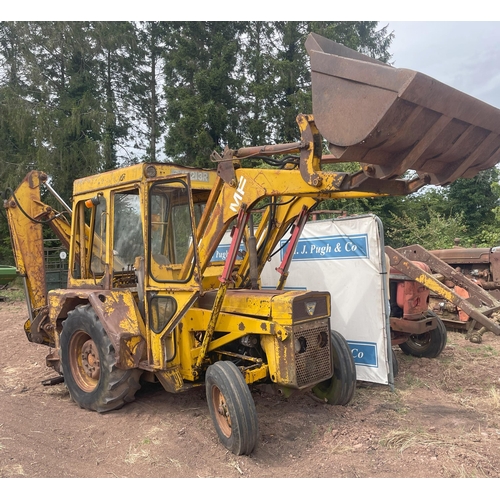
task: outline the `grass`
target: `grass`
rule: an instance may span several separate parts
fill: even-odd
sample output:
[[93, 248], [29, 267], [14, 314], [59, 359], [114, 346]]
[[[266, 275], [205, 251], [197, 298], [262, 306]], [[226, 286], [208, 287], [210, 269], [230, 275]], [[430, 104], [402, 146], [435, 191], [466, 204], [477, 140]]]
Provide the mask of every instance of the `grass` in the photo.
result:
[[496, 409], [500, 409], [500, 392], [496, 387], [492, 386], [489, 390], [490, 398], [492, 406]]
[[473, 398], [473, 397], [462, 394], [463, 391], [459, 394], [452, 395], [452, 400], [461, 406], [467, 409], [471, 410], [475, 410], [478, 401], [477, 398]]
[[[457, 478], [469, 478], [498, 476], [498, 471], [493, 462], [476, 447], [476, 443], [485, 440], [480, 424], [479, 428], [469, 429], [462, 428], [460, 432], [448, 436], [438, 433], [429, 433], [418, 427], [407, 427], [389, 431], [386, 435], [379, 439], [379, 445], [388, 449], [394, 450], [401, 454], [410, 449], [414, 449], [415, 456], [428, 456], [430, 452], [435, 457], [442, 468], [442, 477]], [[489, 393], [498, 403], [500, 393], [493, 387]], [[413, 457], [413, 453], [408, 456]]]
[[420, 388], [425, 386], [424, 382], [419, 378], [413, 374], [409, 372], [405, 374], [405, 382], [409, 389], [410, 388], [415, 388], [419, 387]]
[[0, 290], [0, 297], [3, 297], [12, 302], [23, 301], [25, 300], [24, 286], [23, 281], [21, 277], [17, 277], [14, 281], [9, 284], [6, 288]]
[[147, 462], [151, 461], [149, 450], [142, 449], [138, 450], [130, 444], [129, 450], [125, 459], [125, 462], [132, 465], [139, 461], [143, 460]]
[[133, 464], [139, 461], [144, 461], [151, 464], [156, 464], [156, 460], [153, 453], [152, 453], [154, 446], [161, 444], [161, 440], [155, 435], [162, 430], [157, 427], [152, 427], [147, 434], [138, 445], [130, 444], [125, 461], [127, 464]]
[[240, 475], [244, 475], [244, 473], [240, 467], [238, 462], [234, 459], [230, 459], [228, 464], [227, 465], [231, 468], [232, 468], [236, 469], [239, 473]]
[[9, 478], [22, 476], [26, 476], [26, 475], [22, 466], [22, 465], [18, 464], [14, 464], [12, 465], [8, 465], [1, 468], [0, 469], [0, 478]]
[[443, 469], [445, 472], [446, 477], [453, 478], [475, 478], [478, 476], [473, 472], [469, 472], [469, 469], [462, 464], [457, 465], [453, 464], [453, 466], [449, 467], [443, 466]]
[[163, 457], [159, 458], [154, 452], [154, 450], [145, 442], [149, 440], [146, 438], [141, 444], [140, 446], [145, 445], [145, 448], [139, 448], [131, 444], [124, 460], [127, 464], [132, 465], [139, 463], [145, 463], [154, 467], [166, 467], [170, 464], [176, 468], [182, 468], [181, 464], [178, 460], [168, 457]]
[[424, 432], [422, 430], [410, 428], [412, 429], [398, 430], [392, 430], [385, 437], [380, 440], [380, 445], [392, 449], [397, 449], [401, 454], [407, 449], [414, 446], [419, 446], [432, 444], [433, 445], [437, 445], [446, 443], [439, 436], [435, 436]]
[[500, 353], [490, 345], [481, 345], [471, 346], [473, 345], [465, 347], [465, 349], [468, 353], [482, 357], [497, 357]]

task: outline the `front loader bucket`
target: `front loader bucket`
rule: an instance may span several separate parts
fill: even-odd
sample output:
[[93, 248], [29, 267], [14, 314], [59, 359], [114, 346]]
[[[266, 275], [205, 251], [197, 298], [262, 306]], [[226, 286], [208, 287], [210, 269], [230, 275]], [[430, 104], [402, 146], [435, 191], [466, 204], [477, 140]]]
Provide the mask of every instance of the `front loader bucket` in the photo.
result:
[[369, 175], [385, 179], [397, 177], [413, 169], [422, 177], [428, 174], [431, 184], [445, 185], [458, 178], [471, 178], [481, 171], [495, 166], [500, 160], [500, 110], [419, 72], [395, 68], [312, 33], [305, 42], [311, 60], [313, 111], [315, 122], [321, 134], [329, 143], [330, 151], [337, 161], [355, 161], [374, 166], [366, 171]]

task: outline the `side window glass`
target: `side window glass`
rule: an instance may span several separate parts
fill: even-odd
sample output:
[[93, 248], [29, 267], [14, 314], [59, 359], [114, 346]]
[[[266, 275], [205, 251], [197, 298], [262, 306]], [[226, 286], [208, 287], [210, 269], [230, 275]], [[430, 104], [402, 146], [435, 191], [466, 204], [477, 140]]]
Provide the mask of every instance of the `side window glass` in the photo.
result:
[[106, 199], [102, 196], [96, 197], [98, 203], [95, 209], [94, 223], [91, 254], [91, 271], [96, 275], [101, 275], [105, 272], [106, 252]]
[[[85, 241], [82, 241], [81, 235], [85, 233], [85, 222], [86, 210], [83, 200], [76, 205], [75, 209], [74, 218], [75, 224], [72, 230], [74, 239], [73, 250], [73, 254], [71, 257], [71, 276], [75, 279], [82, 279], [82, 261], [84, 264], [85, 260]], [[86, 267], [83, 264], [83, 269]]]
[[131, 269], [134, 264], [135, 258], [144, 256], [144, 246], [140, 205], [140, 200], [138, 191], [133, 192], [119, 193], [114, 194], [114, 213], [113, 242], [114, 270], [126, 270]]
[[153, 185], [150, 192], [150, 247], [152, 264], [151, 271], [154, 278], [163, 281], [165, 276], [161, 273], [165, 266], [175, 265], [181, 267], [188, 255], [189, 248], [193, 240], [191, 217], [189, 189], [183, 181], [175, 180], [176, 181], [159, 182]]

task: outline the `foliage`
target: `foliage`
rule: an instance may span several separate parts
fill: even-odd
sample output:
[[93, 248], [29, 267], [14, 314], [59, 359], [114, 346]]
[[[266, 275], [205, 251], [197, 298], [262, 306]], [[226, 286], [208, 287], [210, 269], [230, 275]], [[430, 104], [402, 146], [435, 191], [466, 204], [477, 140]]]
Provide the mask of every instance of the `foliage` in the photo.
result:
[[385, 29], [377, 30], [377, 22], [149, 22], [19, 21], [0, 23], [0, 171], [3, 179], [15, 186], [30, 168], [42, 169], [52, 176], [54, 185], [63, 197], [69, 198], [75, 178], [136, 161], [158, 161], [164, 152], [164, 158], [188, 164], [210, 166], [209, 156], [213, 149], [296, 140], [299, 132], [295, 120], [297, 114], [310, 112], [310, 77], [304, 41], [309, 31], [314, 31], [386, 61], [392, 35]]
[[10, 235], [7, 222], [6, 217], [2, 210], [0, 217], [0, 264], [5, 265], [15, 265], [14, 259], [11, 247]]
[[[372, 212], [382, 219], [385, 230], [385, 243], [396, 248], [412, 244], [419, 244], [428, 249], [448, 248], [452, 247], [456, 238], [460, 238], [462, 246], [494, 246], [500, 244], [500, 218], [498, 173], [495, 168], [477, 175], [477, 179], [459, 179], [446, 188], [428, 187], [406, 197], [390, 197], [330, 200], [321, 203], [317, 209], [341, 210], [350, 215]], [[328, 166], [328, 170], [352, 172], [359, 169], [359, 164], [336, 164]]]
[[[314, 32], [385, 62], [390, 60], [390, 46], [393, 35], [373, 21], [334, 22], [330, 21], [174, 22], [19, 21], [0, 23], [0, 191], [17, 185], [30, 169], [39, 169], [48, 174], [54, 187], [65, 200], [70, 201], [73, 182], [77, 178], [140, 161], [172, 161], [195, 166], [213, 167], [210, 157], [212, 150], [295, 141], [300, 139], [296, 119], [297, 113], [311, 113], [311, 83], [305, 41], [308, 33]], [[459, 179], [446, 188], [426, 189], [412, 196], [330, 200], [321, 203], [317, 209], [339, 210], [352, 214], [372, 212], [381, 218], [386, 229], [386, 242], [394, 246], [416, 242], [428, 247], [449, 246], [456, 237], [475, 245], [495, 245], [500, 243], [500, 228], [498, 171], [492, 169], [471, 179]], [[6, 219], [0, 219], [0, 258], [2, 263], [13, 263]], [[358, 163], [324, 165], [327, 170], [353, 172], [359, 169]]]
[[23, 280], [19, 275], [13, 282], [6, 286], [6, 288], [0, 289], [0, 296], [6, 300], [10, 302], [25, 302], [25, 296]]
[[165, 143], [166, 153], [175, 161], [196, 166], [211, 166], [210, 155], [213, 150], [221, 148], [228, 144], [238, 144], [238, 118], [237, 107], [241, 83], [234, 72], [240, 45], [239, 37], [243, 26], [241, 23], [227, 22], [175, 22], [170, 24], [169, 38], [167, 44], [169, 56], [165, 61], [165, 95], [168, 103], [166, 113], [167, 136]]
[[[453, 247], [455, 239], [466, 235], [466, 228], [461, 215], [445, 217], [431, 209], [429, 211], [429, 220], [421, 220], [410, 217], [405, 211], [400, 215], [392, 214], [392, 224], [385, 230], [387, 238], [391, 245], [397, 248], [413, 244], [418, 244], [429, 250], [449, 248]], [[461, 239], [462, 246], [467, 246], [469, 243], [466, 238]]]
[[[494, 215], [494, 221], [490, 224], [483, 224], [480, 229], [475, 235], [474, 240], [474, 244], [479, 247], [485, 247], [500, 246], [500, 207], [496, 207], [491, 210]], [[496, 183], [495, 187], [499, 187]]]
[[165, 120], [165, 99], [161, 90], [161, 84], [164, 61], [167, 56], [166, 51], [166, 43], [170, 29], [168, 23], [156, 21], [137, 23], [128, 53], [132, 66], [129, 73], [130, 91], [127, 95], [130, 102], [130, 108], [135, 117], [144, 117], [144, 121], [138, 120], [131, 121], [131, 134], [135, 139], [135, 149], [145, 151], [142, 160], [149, 161], [157, 161], [161, 150], [161, 144], [166, 127]]
[[458, 179], [450, 185], [448, 193], [448, 198], [450, 206], [453, 211], [462, 213], [469, 233], [475, 235], [480, 233], [488, 226], [495, 222], [495, 214], [492, 210], [499, 205], [499, 199], [498, 182], [499, 174], [497, 169], [489, 169], [489, 170], [481, 172], [472, 179]]

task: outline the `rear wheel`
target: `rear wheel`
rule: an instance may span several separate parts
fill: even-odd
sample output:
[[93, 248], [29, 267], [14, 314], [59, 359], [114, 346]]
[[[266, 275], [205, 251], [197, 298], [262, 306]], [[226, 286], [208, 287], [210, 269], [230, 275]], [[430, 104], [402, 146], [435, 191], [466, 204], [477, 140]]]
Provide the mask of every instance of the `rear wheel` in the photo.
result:
[[206, 395], [210, 413], [219, 438], [226, 448], [236, 455], [251, 454], [256, 444], [258, 436], [258, 425], [256, 409], [250, 390], [242, 374], [233, 362], [227, 361], [220, 361], [208, 367], [206, 374]]
[[432, 311], [428, 311], [426, 315], [432, 316], [437, 318], [437, 324], [436, 328], [423, 334], [410, 336], [410, 338], [399, 346], [404, 353], [416, 357], [421, 357], [434, 358], [439, 356], [446, 345], [447, 339], [447, 330], [442, 320]]
[[313, 393], [327, 403], [333, 405], [345, 405], [349, 403], [354, 396], [356, 385], [356, 370], [352, 354], [348, 344], [344, 337], [336, 331], [332, 330], [330, 335], [331, 341], [333, 364], [333, 374], [332, 378], [320, 383], [313, 388]]
[[124, 404], [133, 401], [135, 393], [140, 387], [139, 380], [141, 373], [139, 369], [125, 370], [117, 368], [114, 353], [114, 349], [97, 316], [90, 305], [78, 307], [69, 313], [67, 318], [64, 322], [60, 340], [61, 354], [61, 362], [65, 383], [73, 400], [82, 408], [99, 412], [105, 412], [121, 408]]

